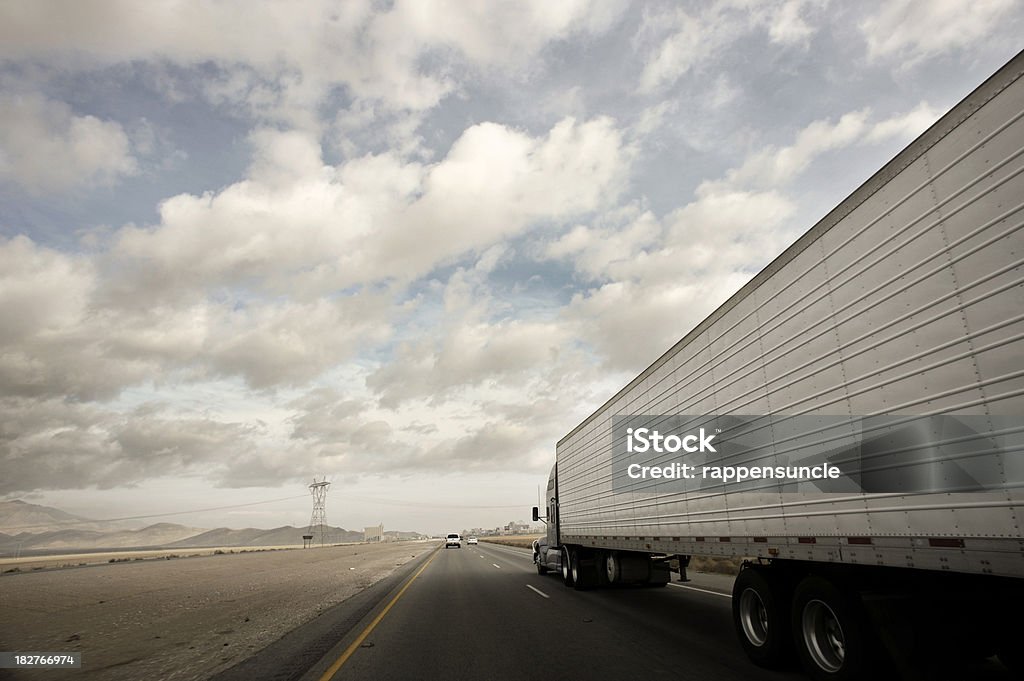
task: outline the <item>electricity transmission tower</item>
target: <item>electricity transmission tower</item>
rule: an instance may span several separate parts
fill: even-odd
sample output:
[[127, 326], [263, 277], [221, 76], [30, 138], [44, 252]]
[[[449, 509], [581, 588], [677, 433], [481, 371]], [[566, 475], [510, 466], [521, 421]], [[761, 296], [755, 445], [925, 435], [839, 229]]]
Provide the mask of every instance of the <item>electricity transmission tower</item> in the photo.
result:
[[319, 481], [314, 477], [314, 482], [308, 486], [313, 496], [313, 507], [310, 525], [307, 534], [315, 544], [318, 538], [321, 546], [324, 545], [326, 538], [326, 521], [325, 506], [327, 490], [331, 483], [325, 480]]

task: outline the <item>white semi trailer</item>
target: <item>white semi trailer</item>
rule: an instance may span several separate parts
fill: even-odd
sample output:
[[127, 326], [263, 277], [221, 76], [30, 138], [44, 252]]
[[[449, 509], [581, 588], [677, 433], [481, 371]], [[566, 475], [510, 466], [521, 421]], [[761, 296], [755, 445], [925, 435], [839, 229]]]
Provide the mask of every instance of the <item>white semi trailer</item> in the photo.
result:
[[533, 513], [548, 522], [547, 537], [533, 546], [537, 570], [559, 572], [566, 585], [584, 589], [619, 583], [666, 584], [676, 559], [683, 579], [690, 555], [726, 556], [747, 559], [733, 586], [733, 619], [740, 643], [752, 662], [771, 668], [796, 655], [811, 678], [855, 679], [870, 671], [913, 678], [937, 678], [949, 655], [998, 655], [1008, 667], [1024, 675], [1024, 433], [1024, 57], [1022, 52], [927, 130], [674, 346], [557, 443], [544, 509]]

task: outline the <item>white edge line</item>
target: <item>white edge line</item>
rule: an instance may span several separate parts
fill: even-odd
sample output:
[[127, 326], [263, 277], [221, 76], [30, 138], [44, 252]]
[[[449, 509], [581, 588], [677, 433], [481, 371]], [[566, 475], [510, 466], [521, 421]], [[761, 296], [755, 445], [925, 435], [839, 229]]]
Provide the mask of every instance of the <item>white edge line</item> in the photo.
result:
[[541, 596], [546, 599], [549, 599], [549, 596], [543, 592], [529, 584], [524, 585]]
[[730, 594], [723, 593], [695, 587], [678, 584], [671, 582], [667, 585], [679, 588], [687, 589], [709, 594], [732, 599], [732, 597]]

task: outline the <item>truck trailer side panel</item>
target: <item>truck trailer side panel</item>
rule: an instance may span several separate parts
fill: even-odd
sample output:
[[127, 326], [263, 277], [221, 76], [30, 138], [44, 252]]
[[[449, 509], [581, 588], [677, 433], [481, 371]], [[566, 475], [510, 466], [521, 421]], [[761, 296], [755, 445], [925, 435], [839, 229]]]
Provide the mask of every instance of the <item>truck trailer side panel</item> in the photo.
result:
[[[1024, 577], [1024, 453], [1020, 449], [1024, 419], [1024, 276], [1024, 79], [1024, 56], [1018, 55], [838, 206], [748, 284], [557, 445], [559, 524], [561, 544], [673, 554], [729, 555], [933, 569]], [[966, 451], [940, 463], [969, 473], [981, 464], [998, 466], [998, 481], [970, 491], [906, 492], [733, 491], [727, 483], [695, 489], [623, 488], [613, 483], [613, 417], [666, 414], [825, 415], [854, 416], [952, 414], [984, 424], [997, 452]], [[763, 455], [768, 463], [785, 457], [770, 447]]]

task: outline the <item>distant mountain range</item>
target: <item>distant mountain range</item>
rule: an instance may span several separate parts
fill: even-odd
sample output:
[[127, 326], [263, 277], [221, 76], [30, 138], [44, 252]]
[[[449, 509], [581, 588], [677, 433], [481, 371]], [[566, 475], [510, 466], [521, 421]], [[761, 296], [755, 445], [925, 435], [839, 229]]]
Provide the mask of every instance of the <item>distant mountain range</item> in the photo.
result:
[[[55, 508], [15, 500], [0, 503], [0, 556], [31, 550], [52, 549], [155, 548], [182, 548], [301, 545], [308, 528], [285, 526], [269, 530], [252, 528], [240, 529], [220, 528], [209, 530], [170, 523], [159, 523], [140, 529], [125, 529], [121, 522], [97, 521], [70, 514]], [[355, 542], [363, 539], [362, 532], [327, 526], [327, 543]], [[423, 537], [419, 533], [388, 531], [384, 535], [397, 539], [413, 539]]]
[[[289, 525], [268, 530], [251, 528], [238, 530], [219, 528], [203, 532], [168, 545], [172, 547], [195, 548], [202, 547], [235, 546], [275, 546], [303, 544], [302, 538], [307, 532], [307, 528], [297, 528]], [[326, 531], [326, 543], [356, 542], [362, 541], [364, 536], [363, 532], [351, 531], [342, 528], [327, 526]]]
[[21, 532], [38, 533], [67, 529], [101, 532], [111, 532], [134, 529], [126, 522], [94, 520], [71, 514], [55, 508], [28, 503], [20, 500], [12, 501], [0, 501], [0, 532], [9, 534]]

